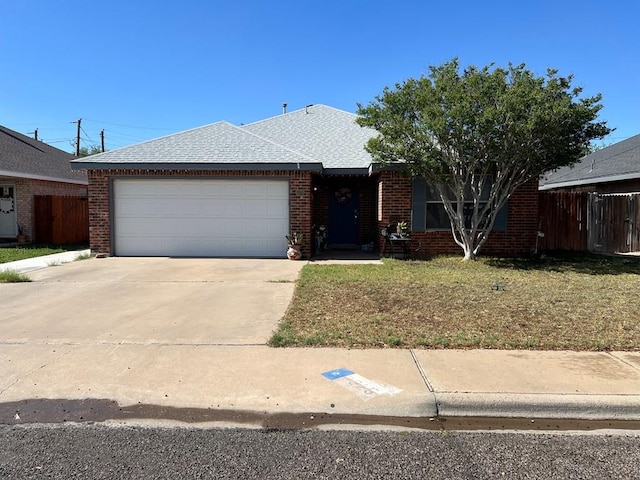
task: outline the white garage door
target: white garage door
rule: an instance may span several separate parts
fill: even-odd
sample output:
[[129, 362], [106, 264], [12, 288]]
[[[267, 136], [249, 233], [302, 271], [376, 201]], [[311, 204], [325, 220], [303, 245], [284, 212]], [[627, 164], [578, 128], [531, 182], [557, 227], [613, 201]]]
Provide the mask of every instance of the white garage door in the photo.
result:
[[284, 257], [289, 223], [289, 188], [287, 180], [151, 179], [116, 179], [113, 186], [114, 202], [114, 254], [120, 256], [181, 256]]

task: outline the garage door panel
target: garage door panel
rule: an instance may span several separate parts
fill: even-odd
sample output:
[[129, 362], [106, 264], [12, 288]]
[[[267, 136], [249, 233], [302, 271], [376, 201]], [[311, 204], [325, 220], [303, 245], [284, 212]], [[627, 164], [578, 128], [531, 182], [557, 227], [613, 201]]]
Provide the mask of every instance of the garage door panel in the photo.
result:
[[[156, 229], [158, 226], [158, 221], [154, 219], [132, 218], [126, 218], [120, 220], [118, 223], [118, 233], [120, 237], [138, 237], [136, 236], [152, 237], [156, 235]], [[160, 233], [167, 233], [166, 229], [165, 231], [160, 231]]]
[[281, 201], [267, 200], [264, 205], [266, 209], [265, 214], [270, 217], [277, 218], [281, 218], [284, 216], [288, 216], [288, 199], [286, 206], [283, 206]]
[[289, 186], [287, 180], [159, 179], [116, 179], [113, 186], [114, 202], [114, 250], [116, 255], [163, 256], [249, 256], [282, 257], [286, 249], [284, 237], [288, 232], [289, 218]]
[[197, 192], [198, 195], [212, 197], [212, 198], [219, 197], [224, 197], [225, 193], [225, 189], [224, 186], [218, 183], [212, 183], [201, 183], [198, 185]]

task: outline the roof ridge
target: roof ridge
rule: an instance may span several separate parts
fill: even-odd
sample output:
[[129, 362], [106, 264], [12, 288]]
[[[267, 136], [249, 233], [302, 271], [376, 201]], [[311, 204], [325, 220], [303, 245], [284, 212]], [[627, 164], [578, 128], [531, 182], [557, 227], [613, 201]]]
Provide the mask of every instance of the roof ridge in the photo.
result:
[[355, 117], [358, 117], [358, 114], [334, 107], [330, 105], [326, 105], [320, 104], [320, 105], [333, 110], [337, 111], [341, 113], [345, 113]]
[[[0, 131], [6, 135], [24, 144], [41, 152], [46, 154], [45, 150], [33, 143], [38, 141], [18, 132], [12, 130], [4, 126], [0, 126]], [[61, 154], [64, 151], [60, 150]], [[56, 148], [55, 146], [51, 148]]]
[[[274, 141], [252, 132], [246, 129], [242, 128], [244, 126], [237, 126], [229, 123], [230, 127], [231, 126], [243, 132], [268, 143], [290, 152], [303, 158], [304, 159], [315, 162], [321, 162], [314, 157], [310, 157], [300, 152]], [[223, 123], [227, 123], [229, 122], [221, 122]]]
[[300, 109], [295, 110], [288, 112], [275, 115], [269, 117], [245, 124], [240, 125], [240, 127], [244, 127], [256, 125], [262, 123], [269, 121], [272, 121], [273, 119], [285, 116], [288, 116], [301, 111], [304, 108], [308, 108], [308, 106]]
[[333, 110], [334, 111], [348, 114], [357, 118], [357, 114], [328, 105], [320, 103], [316, 104], [310, 104], [298, 109], [292, 111], [271, 116], [267, 118], [241, 125], [241, 127], [248, 127], [256, 125], [276, 119], [285, 116], [289, 116], [306, 110], [311, 107], [320, 107]]

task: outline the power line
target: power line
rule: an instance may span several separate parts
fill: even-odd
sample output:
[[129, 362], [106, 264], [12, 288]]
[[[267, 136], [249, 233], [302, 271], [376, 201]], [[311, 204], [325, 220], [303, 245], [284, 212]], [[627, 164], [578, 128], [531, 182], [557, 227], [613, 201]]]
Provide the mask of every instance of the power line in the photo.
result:
[[85, 128], [81, 128], [81, 131], [84, 133], [85, 137], [89, 142], [94, 143], [95, 143], [89, 136], [87, 132], [83, 129]]
[[175, 130], [170, 128], [156, 127], [151, 127], [135, 126], [101, 121], [99, 120], [85, 119], [83, 120], [102, 124], [117, 126], [127, 128], [141, 129], [148, 130], [159, 130], [171, 131]]
[[111, 130], [105, 130], [111, 135], [109, 136], [114, 136], [126, 139], [139, 140], [143, 141], [144, 140], [148, 138], [148, 137], [133, 135], [128, 134]]

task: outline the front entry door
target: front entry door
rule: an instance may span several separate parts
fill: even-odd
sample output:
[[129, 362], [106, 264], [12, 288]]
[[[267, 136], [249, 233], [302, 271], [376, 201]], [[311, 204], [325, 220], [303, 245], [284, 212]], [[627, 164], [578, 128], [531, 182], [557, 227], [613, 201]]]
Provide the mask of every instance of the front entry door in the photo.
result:
[[15, 237], [17, 234], [17, 220], [15, 206], [15, 186], [7, 184], [0, 184], [0, 237]]
[[345, 244], [353, 245], [357, 244], [359, 240], [358, 231], [358, 196], [357, 185], [352, 182], [335, 182], [329, 190], [329, 225], [328, 240], [330, 244], [347, 245]]

